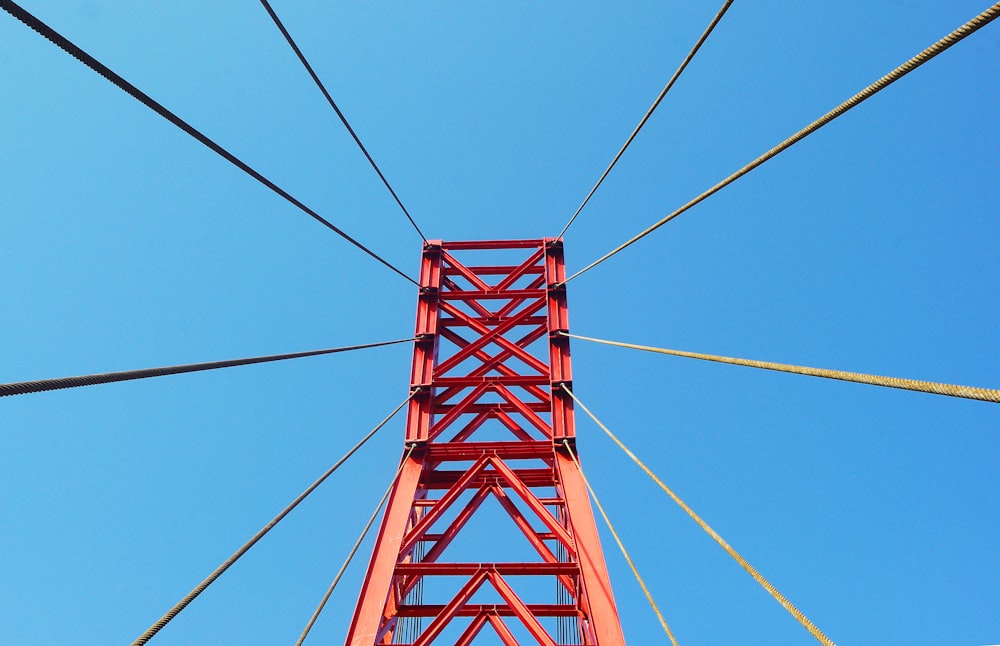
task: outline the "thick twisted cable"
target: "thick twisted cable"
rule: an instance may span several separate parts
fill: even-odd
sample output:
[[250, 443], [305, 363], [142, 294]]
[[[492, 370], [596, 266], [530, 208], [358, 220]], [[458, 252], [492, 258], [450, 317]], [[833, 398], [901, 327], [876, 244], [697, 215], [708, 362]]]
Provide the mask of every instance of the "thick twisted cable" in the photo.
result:
[[260, 0], [265, 9], [317, 86], [339, 118], [383, 183], [420, 237], [426, 243], [427, 239], [422, 232], [361, 141], [304, 55], [280, 19], [267, 0]]
[[32, 14], [10, 0], [0, 0], [0, 7], [7, 12], [119, 88], [161, 116], [311, 217], [383, 265], [412, 283], [417, 284], [413, 279], [297, 199], [171, 111], [116, 73]]
[[397, 482], [404, 467], [417, 445], [412, 444], [402, 460], [393, 478], [357, 540], [350, 551], [298, 639], [295, 646], [302, 646], [309, 633], [354, 557], [364, 539], [374, 523]]
[[413, 396], [412, 393], [385, 418], [294, 500], [223, 563], [176, 604], [162, 617], [133, 642], [131, 646], [140, 646], [144, 645], [196, 598], [210, 585], [272, 529], [368, 441], [402, 409]]
[[561, 231], [557, 237], [562, 238], [629, 146], [655, 110], [659, 105], [725, 14], [734, 0], [726, 0], [711, 22], [682, 62], [659, 95], [643, 117], [589, 193]]
[[742, 567], [818, 641], [825, 646], [835, 646], [834, 642], [828, 637], [745, 559], [668, 487], [597, 418], [576, 396], [576, 395], [563, 384], [561, 386], [586, 413], [647, 475]]
[[103, 384], [209, 370], [330, 354], [408, 342], [413, 338], [390, 341], [293, 353], [220, 361], [124, 371], [4, 384], [0, 384], [0, 397]]
[[1000, 403], [1000, 390], [917, 380], [803, 366], [691, 352], [612, 341], [560, 332], [563, 336], [614, 346], [681, 357], [789, 373], [920, 392], [989, 402]]
[[1000, 1], [876, 81], [729, 176], [649, 227], [567, 278], [564, 283], [568, 282], [610, 258], [725, 187], [856, 106], [899, 79], [994, 20], [1000, 16]]
[[587, 488], [605, 523], [612, 535], [617, 545], [627, 562], [632, 572], [642, 589], [649, 603], [673, 646], [678, 646], [678, 643], [636, 567], [602, 505], [584, 473], [581, 465], [568, 440], [564, 440], [563, 444], [572, 458]]

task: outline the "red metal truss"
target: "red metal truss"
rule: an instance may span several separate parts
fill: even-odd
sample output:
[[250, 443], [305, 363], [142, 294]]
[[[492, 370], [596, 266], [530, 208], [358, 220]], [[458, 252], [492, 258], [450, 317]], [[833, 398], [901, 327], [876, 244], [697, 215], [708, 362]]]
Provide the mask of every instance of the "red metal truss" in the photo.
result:
[[[562, 240], [532, 240], [463, 242], [428, 241], [423, 250], [405, 446], [409, 452], [390, 497], [346, 641], [347, 646], [394, 644], [471, 644], [490, 629], [503, 644], [620, 646], [624, 640], [585, 484], [564, 444], [575, 445], [573, 402], [560, 386], [572, 381], [569, 339], [557, 332], [568, 331]], [[488, 532], [474, 526], [485, 515], [501, 529]], [[516, 544], [523, 546], [516, 559], [496, 556]]]

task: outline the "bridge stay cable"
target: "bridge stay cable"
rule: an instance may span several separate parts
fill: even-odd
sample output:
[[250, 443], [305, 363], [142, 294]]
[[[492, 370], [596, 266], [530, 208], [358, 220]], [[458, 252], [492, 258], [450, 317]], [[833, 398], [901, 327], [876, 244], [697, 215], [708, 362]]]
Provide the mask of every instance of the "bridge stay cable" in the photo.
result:
[[584, 411], [614, 442], [630, 458], [721, 547], [805, 628], [818, 641], [825, 646], [835, 646], [834, 642], [828, 637], [762, 575], [741, 555], [724, 540], [720, 535], [699, 516], [674, 492], [666, 485], [593, 414], [565, 384], [559, 384], [562, 388]]
[[998, 2], [873, 83], [710, 188], [628, 240], [567, 278], [562, 284], [569, 282], [612, 257], [748, 173], [869, 98], [991, 22], [1000, 16], [1000, 2]]
[[559, 331], [561, 335], [582, 340], [613, 346], [674, 356], [789, 373], [913, 391], [996, 403], [1000, 403], [1000, 390], [917, 380], [787, 364], [692, 352], [613, 341], [577, 335]]
[[409, 448], [401, 461], [389, 486], [386, 490], [366, 524], [359, 537], [351, 549], [320, 602], [296, 642], [295, 646], [302, 646], [308, 635], [342, 577], [346, 571], [389, 497], [402, 472], [404, 466], [417, 446], [414, 442]]
[[338, 353], [410, 342], [415, 338], [397, 340], [292, 353], [228, 360], [123, 371], [13, 383], [0, 384], [0, 397], [103, 384], [232, 367]]
[[633, 561], [594, 490], [584, 474], [582, 467], [569, 441], [564, 439], [563, 444], [569, 453], [590, 495], [615, 541], [658, 619], [663, 629], [671, 642], [672, 646], [678, 646], [678, 642], [673, 634]]
[[563, 237], [616, 164], [642, 128], [670, 90], [725, 14], [734, 0], [726, 0], [711, 22], [699, 38], [648, 110], [580, 205], [560, 232], [557, 237]]
[[[416, 285], [414, 280], [308, 207], [38, 19], [10, 0], [0, 0], [0, 7], [118, 87], [166, 119], [385, 266]], [[780, 144], [642, 232], [565, 280], [564, 284], [613, 256], [796, 143], [990, 22], [1000, 15], [1000, 2], [992, 7], [818, 119]], [[411, 398], [411, 394], [347, 453], [245, 544], [135, 641], [133, 645], [146, 643], [368, 441], [404, 407]], [[564, 384], [559, 384], [602, 430], [723, 548], [821, 643], [833, 646], [832, 642], [674, 493], [611, 432]], [[163, 372], [92, 382], [102, 383], [294, 358], [411, 341], [405, 339], [383, 343], [256, 358], [80, 377], [64, 379], [79, 379], [177, 369], [177, 372]], [[563, 230], [567, 230], [669, 89], [668, 85]], [[418, 233], [425, 238], [321, 84], [322, 90]], [[324, 599], [324, 604], [387, 499], [384, 495], [375, 512]], [[589, 483], [584, 480], [590, 493], [637, 577], [637, 572]], [[704, 359], [710, 356], [634, 346], [569, 335], [577, 338]], [[319, 80], [283, 28], [283, 32], [318, 84]], [[674, 638], [654, 603], [659, 618], [674, 645]], [[582, 469], [570, 446], [565, 444], [582, 475]], [[683, 65], [687, 64], [707, 35], [707, 31]], [[92, 384], [81, 383], [41, 389], [46, 390]], [[768, 364], [743, 360], [729, 360], [725, 362], [747, 361], [737, 365]], [[732, 1], [727, 1], [715, 23]], [[731, 358], [713, 356], [713, 362]], [[1, 391], [0, 396], [22, 393]], [[278, 22], [266, 1], [261, 1]], [[29, 384], [64, 381], [56, 379]], [[652, 603], [644, 583], [643, 588]], [[312, 621], [322, 609], [322, 603]]]
[[133, 642], [131, 646], [143, 646], [216, 580], [231, 566], [260, 540], [365, 444], [383, 427], [409, 402], [417, 392], [413, 392], [386, 417], [315, 481], [232, 555], [186, 595], [165, 614]]
[[308, 215], [366, 254], [405, 279], [416, 285], [415, 280], [309, 207], [174, 113], [129, 82], [35, 16], [11, 0], [0, 0], [1, 8], [126, 93], [167, 120]]
[[267, 0], [259, 0], [281, 33], [312, 79], [366, 158], [373, 169], [422, 240], [426, 243], [427, 239], [386, 178], [365, 146], [340, 109], [323, 83], [318, 76], [285, 26]]

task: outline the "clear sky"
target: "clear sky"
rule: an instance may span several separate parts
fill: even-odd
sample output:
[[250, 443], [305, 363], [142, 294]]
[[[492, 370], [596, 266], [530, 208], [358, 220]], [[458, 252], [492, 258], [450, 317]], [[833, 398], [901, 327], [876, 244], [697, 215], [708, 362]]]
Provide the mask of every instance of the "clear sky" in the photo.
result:
[[[1000, 386], [1000, 219], [1000, 25], [994, 23], [570, 286], [572, 332], [681, 349], [996, 388]], [[407, 337], [412, 331], [416, 290], [4, 13], [0, 25], [0, 383], [285, 352]], [[655, 471], [839, 644], [1000, 644], [1000, 406], [637, 353], [574, 341], [575, 390]], [[406, 396], [410, 349], [403, 345], [357, 353], [3, 399], [0, 409], [0, 644], [126, 644], [144, 630]], [[428, 237], [454, 240], [554, 236], [568, 219], [721, 3], [343, 3], [276, 0], [272, 3]], [[987, 1], [737, 2], [565, 238], [569, 270], [580, 268], [741, 166], [986, 8]], [[24, 6], [335, 223], [415, 276], [420, 242], [257, 2], [23, 1]], [[155, 644], [292, 644], [391, 477], [401, 447], [402, 419], [390, 426], [156, 638]], [[578, 429], [585, 468], [682, 644], [810, 644], [814, 640], [581, 416]], [[660, 627], [609, 536], [603, 541], [629, 644], [664, 643]], [[371, 544], [363, 548], [314, 632], [315, 644], [342, 640]]]

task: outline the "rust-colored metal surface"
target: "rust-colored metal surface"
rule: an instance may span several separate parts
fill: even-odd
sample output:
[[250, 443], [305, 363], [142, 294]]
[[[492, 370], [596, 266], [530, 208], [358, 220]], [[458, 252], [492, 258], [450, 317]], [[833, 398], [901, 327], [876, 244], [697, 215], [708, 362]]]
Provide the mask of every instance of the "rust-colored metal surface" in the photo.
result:
[[472, 644], [489, 630], [506, 645], [524, 644], [609, 646], [625, 644], [585, 484], [565, 446], [575, 444], [573, 402], [560, 385], [572, 386], [569, 339], [562, 334], [568, 327], [562, 240], [553, 239], [509, 241], [427, 242], [422, 256], [409, 407], [405, 438], [405, 448], [413, 447], [390, 497], [346, 641], [349, 646], [384, 644]]

